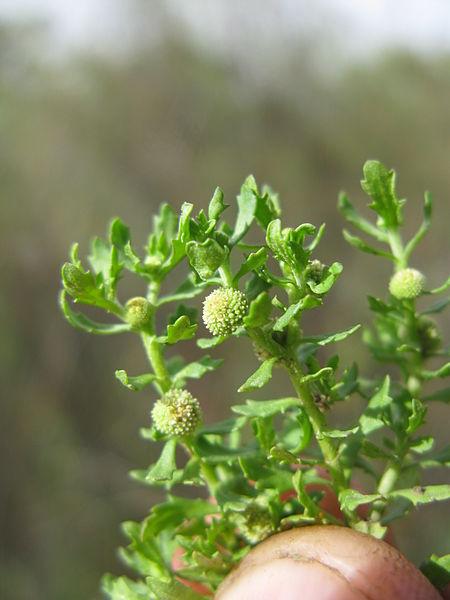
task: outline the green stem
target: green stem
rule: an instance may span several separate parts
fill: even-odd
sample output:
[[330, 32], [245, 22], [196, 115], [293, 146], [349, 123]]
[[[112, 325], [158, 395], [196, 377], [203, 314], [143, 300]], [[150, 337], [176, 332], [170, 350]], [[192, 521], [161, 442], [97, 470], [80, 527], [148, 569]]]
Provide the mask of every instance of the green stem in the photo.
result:
[[388, 237], [390, 246], [393, 254], [396, 260], [396, 264], [398, 269], [403, 269], [407, 267], [407, 257], [403, 246], [403, 242], [401, 237], [398, 231], [395, 229], [389, 231]]
[[219, 269], [219, 273], [222, 280], [226, 287], [236, 287], [233, 281], [233, 277], [229, 263], [228, 257]]
[[184, 439], [184, 444], [189, 454], [190, 454], [199, 460], [200, 467], [203, 478], [209, 489], [211, 497], [215, 497], [217, 487], [220, 483], [219, 479], [214, 468], [209, 464], [201, 457], [199, 455], [195, 446], [192, 442], [192, 440], [188, 440]]
[[148, 358], [154, 373], [158, 379], [157, 384], [163, 394], [171, 388], [171, 379], [164, 362], [161, 346], [154, 335], [149, 335], [145, 333], [141, 333], [141, 338]]
[[[335, 492], [337, 496], [347, 487], [346, 479], [339, 462], [338, 450], [332, 441], [322, 434], [327, 430], [328, 425], [325, 417], [316, 406], [312, 395], [307, 385], [301, 383], [302, 375], [301, 368], [295, 360], [291, 360], [286, 366], [294, 387], [311, 424], [314, 434], [319, 446], [329, 473], [333, 486]], [[349, 524], [354, 524], [359, 520], [356, 514], [352, 511], [346, 509], [343, 511]]]

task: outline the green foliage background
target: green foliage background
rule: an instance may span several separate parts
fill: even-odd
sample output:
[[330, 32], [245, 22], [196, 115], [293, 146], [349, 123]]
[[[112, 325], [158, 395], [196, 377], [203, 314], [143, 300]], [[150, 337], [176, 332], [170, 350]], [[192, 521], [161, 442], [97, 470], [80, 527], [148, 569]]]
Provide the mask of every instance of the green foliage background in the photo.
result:
[[[234, 60], [202, 52], [169, 23], [157, 46], [140, 43], [119, 59], [100, 58], [88, 53], [49, 64], [38, 59], [42, 32], [32, 27], [0, 27], [0, 245], [1, 253], [0, 318], [0, 388], [1, 398], [0, 437], [0, 596], [6, 600], [98, 599], [98, 580], [104, 571], [123, 572], [114, 555], [121, 540], [119, 523], [126, 519], [142, 519], [150, 505], [162, 499], [156, 490], [142, 489], [127, 477], [128, 470], [147, 466], [155, 458], [136, 434], [139, 427], [147, 424], [154, 397], [150, 391], [132, 396], [113, 376], [117, 367], [140, 373], [146, 361], [133, 338], [91, 338], [69, 328], [58, 311], [59, 270], [72, 239], [79, 240], [83, 257], [90, 237], [104, 234], [107, 221], [117, 214], [131, 227], [137, 249], [149, 230], [151, 216], [161, 201], [170, 201], [177, 209], [184, 200], [204, 208], [217, 184], [222, 187], [230, 204], [248, 172], [280, 192], [287, 222], [328, 222], [322, 248], [324, 262], [341, 261], [345, 269], [313, 330], [334, 331], [366, 318], [366, 293], [383, 297], [390, 266], [383, 271], [375, 257], [363, 257], [346, 245], [340, 233], [343, 223], [336, 210], [337, 192], [344, 187], [354, 200], [362, 196], [358, 183], [365, 158], [377, 158], [397, 170], [400, 194], [408, 199], [411, 233], [421, 219], [422, 191], [430, 188], [435, 199], [434, 225], [413, 265], [428, 271], [431, 286], [439, 284], [447, 274], [450, 171], [450, 56], [421, 57], [399, 52], [345, 66], [327, 76], [314, 68], [315, 44], [287, 49], [282, 70], [263, 81], [253, 77]], [[448, 551], [448, 537], [441, 526], [443, 514], [429, 506], [396, 528], [399, 547], [418, 562], [431, 553]], [[222, 372], [191, 387], [204, 406], [207, 420], [225, 417], [235, 399], [228, 394], [257, 366], [249, 354], [249, 369], [240, 349], [235, 371]], [[442, 447], [445, 442], [445, 418], [441, 407], [433, 407], [428, 420]], [[362, 356], [362, 370], [369, 367], [359, 341], [352, 338], [341, 348], [349, 359]], [[143, 291], [129, 288], [123, 299]]]

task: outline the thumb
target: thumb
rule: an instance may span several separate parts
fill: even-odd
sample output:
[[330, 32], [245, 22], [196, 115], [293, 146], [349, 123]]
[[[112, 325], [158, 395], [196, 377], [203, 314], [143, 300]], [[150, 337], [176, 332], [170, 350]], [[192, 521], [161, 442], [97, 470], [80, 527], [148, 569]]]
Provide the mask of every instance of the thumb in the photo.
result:
[[442, 597], [420, 571], [397, 550], [389, 545], [372, 537], [344, 527], [332, 526], [314, 526], [290, 530], [273, 536], [254, 548], [218, 589], [216, 600], [309, 600], [438, 600]]

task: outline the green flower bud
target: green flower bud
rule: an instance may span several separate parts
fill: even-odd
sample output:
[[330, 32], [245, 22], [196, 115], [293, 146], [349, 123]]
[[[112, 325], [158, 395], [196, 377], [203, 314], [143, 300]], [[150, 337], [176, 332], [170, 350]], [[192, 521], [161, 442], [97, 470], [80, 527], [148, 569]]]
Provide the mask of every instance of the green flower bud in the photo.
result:
[[203, 302], [203, 320], [207, 328], [213, 335], [220, 336], [230, 335], [241, 325], [244, 317], [248, 310], [248, 302], [245, 295], [237, 289], [229, 288], [218, 288], [211, 293]]
[[429, 356], [440, 347], [442, 341], [439, 330], [436, 323], [433, 319], [426, 317], [422, 317], [418, 320], [417, 329], [417, 333], [422, 355], [424, 358]]
[[312, 279], [315, 283], [319, 283], [321, 280], [324, 268], [324, 265], [318, 260], [316, 259], [309, 262], [306, 268], [306, 276], [308, 279]]
[[145, 265], [148, 271], [148, 272], [153, 273], [153, 274], [158, 272], [162, 265], [162, 263], [160, 259], [155, 256], [149, 256], [145, 258]]
[[263, 506], [257, 502], [251, 502], [246, 508], [245, 512], [238, 515], [236, 520], [240, 532], [247, 542], [251, 544], [257, 544], [269, 536], [272, 531], [271, 515], [267, 507]]
[[396, 299], [413, 299], [419, 296], [424, 291], [425, 283], [425, 277], [420, 271], [411, 268], [407, 268], [401, 270], [394, 274], [389, 283], [389, 291]]
[[125, 306], [126, 311], [125, 316], [126, 319], [129, 324], [136, 328], [141, 328], [146, 326], [150, 321], [153, 310], [153, 306], [149, 301], [142, 297], [134, 297], [127, 302]]
[[151, 415], [155, 426], [158, 431], [164, 434], [172, 436], [185, 436], [193, 433], [201, 421], [202, 417], [200, 405], [197, 399], [193, 397], [189, 391], [182, 389], [170, 389], [164, 396], [155, 403]]

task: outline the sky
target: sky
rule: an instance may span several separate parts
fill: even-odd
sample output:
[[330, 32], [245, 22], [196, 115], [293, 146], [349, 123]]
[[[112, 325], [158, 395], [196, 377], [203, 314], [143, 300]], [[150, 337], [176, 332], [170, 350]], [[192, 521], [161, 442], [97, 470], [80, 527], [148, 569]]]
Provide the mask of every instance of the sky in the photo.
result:
[[[164, 0], [165, 6], [185, 24], [195, 39], [220, 51], [230, 50], [227, 46], [235, 42], [237, 33], [233, 31], [233, 20], [236, 16], [248, 24], [248, 35], [253, 31], [267, 31], [267, 43], [282, 44], [287, 38], [294, 39], [305, 32], [319, 32], [331, 35], [347, 50], [367, 54], [389, 45], [405, 46], [421, 52], [450, 49], [450, 0], [326, 0], [270, 0], [261, 5], [259, 1], [249, 0], [244, 4], [227, 0]], [[52, 42], [65, 51], [86, 48], [109, 51], [120, 41], [126, 41], [128, 33], [126, 15], [140, 0], [40, 0], [0, 0], [0, 17], [9, 20], [20, 20], [32, 17], [47, 20], [51, 26]], [[156, 16], [159, 3], [154, 0], [141, 0], [151, 18], [153, 4]], [[277, 39], [270, 39], [273, 32], [278, 32]], [[149, 36], [153, 32], [149, 22]]]

